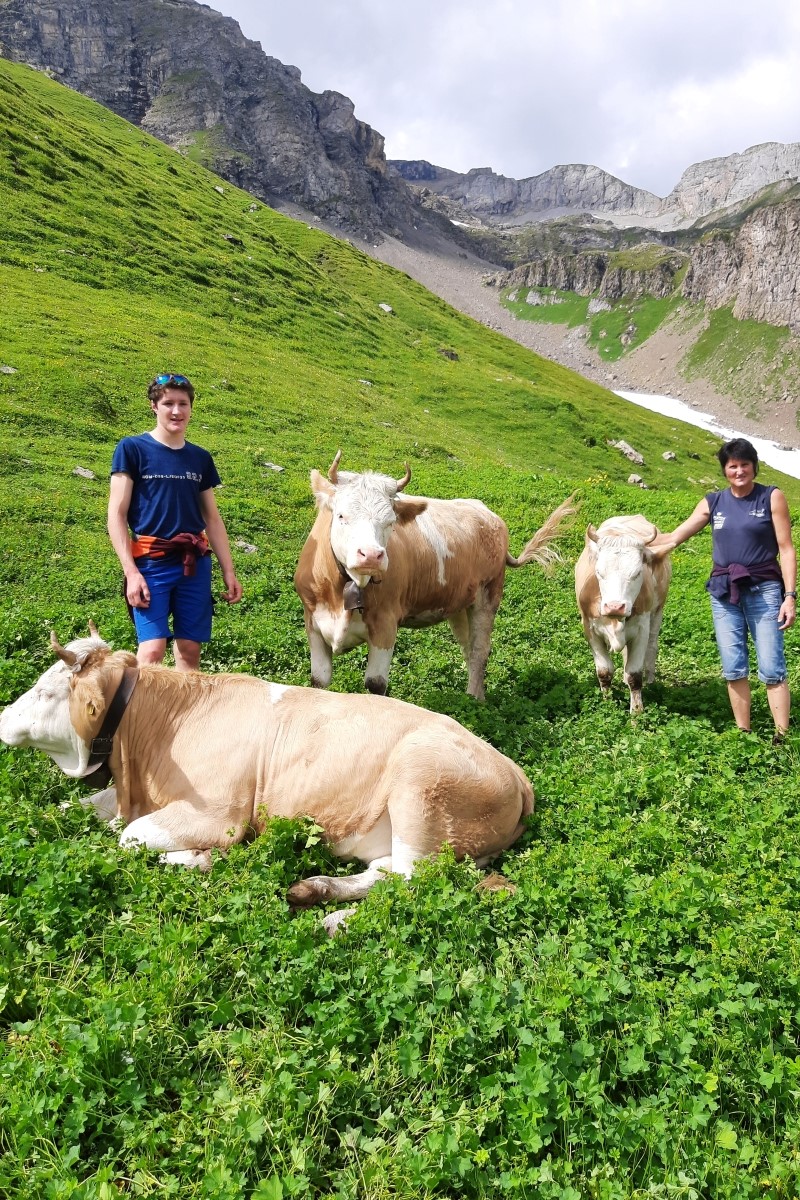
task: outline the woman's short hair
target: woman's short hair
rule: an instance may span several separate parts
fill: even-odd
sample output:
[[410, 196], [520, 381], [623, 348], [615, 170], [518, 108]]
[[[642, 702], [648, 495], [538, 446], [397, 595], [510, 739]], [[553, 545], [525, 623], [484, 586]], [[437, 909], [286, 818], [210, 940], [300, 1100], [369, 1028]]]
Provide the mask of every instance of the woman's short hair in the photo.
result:
[[718, 451], [717, 456], [723, 471], [729, 461], [733, 459], [751, 462], [754, 467], [754, 475], [758, 474], [759, 464], [758, 455], [754, 446], [746, 438], [735, 438], [725, 443]]

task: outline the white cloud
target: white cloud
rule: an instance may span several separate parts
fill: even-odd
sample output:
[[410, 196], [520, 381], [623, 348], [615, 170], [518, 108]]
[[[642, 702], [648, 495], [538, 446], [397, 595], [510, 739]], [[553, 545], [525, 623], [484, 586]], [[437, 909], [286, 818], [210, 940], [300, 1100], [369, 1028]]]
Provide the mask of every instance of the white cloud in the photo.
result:
[[343, 0], [296, 0], [290, 5], [264, 7], [260, 0], [218, 0], [220, 10], [238, 20], [246, 36], [261, 42], [265, 52], [299, 67], [309, 88], [341, 90], [355, 102], [357, 116], [384, 134], [389, 158], [422, 158], [459, 171], [482, 165], [519, 178], [539, 173], [558, 163], [589, 162], [663, 196], [674, 186], [683, 170], [696, 161], [740, 151], [763, 141], [800, 141], [800, 92], [795, 83], [800, 65], [800, 6], [791, 0], [623, 0], [576, 0], [560, 6], [544, 0]]

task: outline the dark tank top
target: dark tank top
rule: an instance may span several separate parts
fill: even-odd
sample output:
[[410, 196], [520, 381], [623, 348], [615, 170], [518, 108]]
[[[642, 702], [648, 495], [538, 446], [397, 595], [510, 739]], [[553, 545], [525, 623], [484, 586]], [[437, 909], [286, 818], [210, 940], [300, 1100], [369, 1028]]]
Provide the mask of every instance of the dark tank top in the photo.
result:
[[755, 483], [753, 489], [747, 497], [735, 498], [729, 489], [710, 493], [706, 496], [711, 516], [713, 562], [716, 567], [726, 567], [733, 563], [749, 566], [777, 561], [778, 545], [771, 514], [771, 496], [775, 486]]

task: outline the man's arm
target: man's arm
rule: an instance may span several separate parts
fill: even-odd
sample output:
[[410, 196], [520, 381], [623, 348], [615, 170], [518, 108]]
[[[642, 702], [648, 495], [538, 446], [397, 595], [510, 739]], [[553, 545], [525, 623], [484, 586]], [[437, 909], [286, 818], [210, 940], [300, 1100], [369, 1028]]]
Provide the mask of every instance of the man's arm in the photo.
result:
[[111, 474], [107, 527], [111, 542], [124, 571], [126, 583], [126, 596], [129, 604], [136, 608], [148, 608], [150, 601], [150, 593], [146, 581], [139, 571], [132, 554], [128, 529], [128, 515], [133, 489], [133, 480], [131, 476], [122, 472]]
[[[796, 591], [797, 579], [797, 561], [795, 548], [792, 541], [790, 516], [786, 498], [780, 490], [776, 489], [771, 493], [771, 513], [779, 550], [781, 572], [786, 593]], [[795, 623], [796, 615], [796, 598], [786, 594], [778, 614], [778, 625], [780, 629], [787, 629]]]
[[226, 588], [223, 598], [230, 603], [238, 603], [242, 597], [242, 588], [234, 569], [227, 532], [222, 518], [217, 507], [213, 489], [209, 488], [200, 493], [200, 503], [206, 531], [211, 546], [219, 562]]

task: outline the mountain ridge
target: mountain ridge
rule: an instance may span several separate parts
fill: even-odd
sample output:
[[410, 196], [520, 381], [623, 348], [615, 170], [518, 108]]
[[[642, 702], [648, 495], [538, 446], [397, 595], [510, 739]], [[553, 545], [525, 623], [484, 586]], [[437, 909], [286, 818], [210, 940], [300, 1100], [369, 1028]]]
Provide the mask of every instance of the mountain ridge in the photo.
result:
[[612, 219], [628, 215], [655, 229], [668, 230], [688, 227], [701, 217], [747, 199], [770, 184], [800, 179], [800, 143], [764, 142], [740, 152], [702, 161], [686, 167], [674, 188], [664, 198], [630, 184], [592, 164], [560, 164], [533, 176], [518, 179], [498, 174], [489, 167], [479, 167], [462, 174], [423, 160], [389, 160], [389, 166], [412, 186], [425, 188], [460, 204], [471, 214], [497, 224], [515, 225], [576, 212]]

